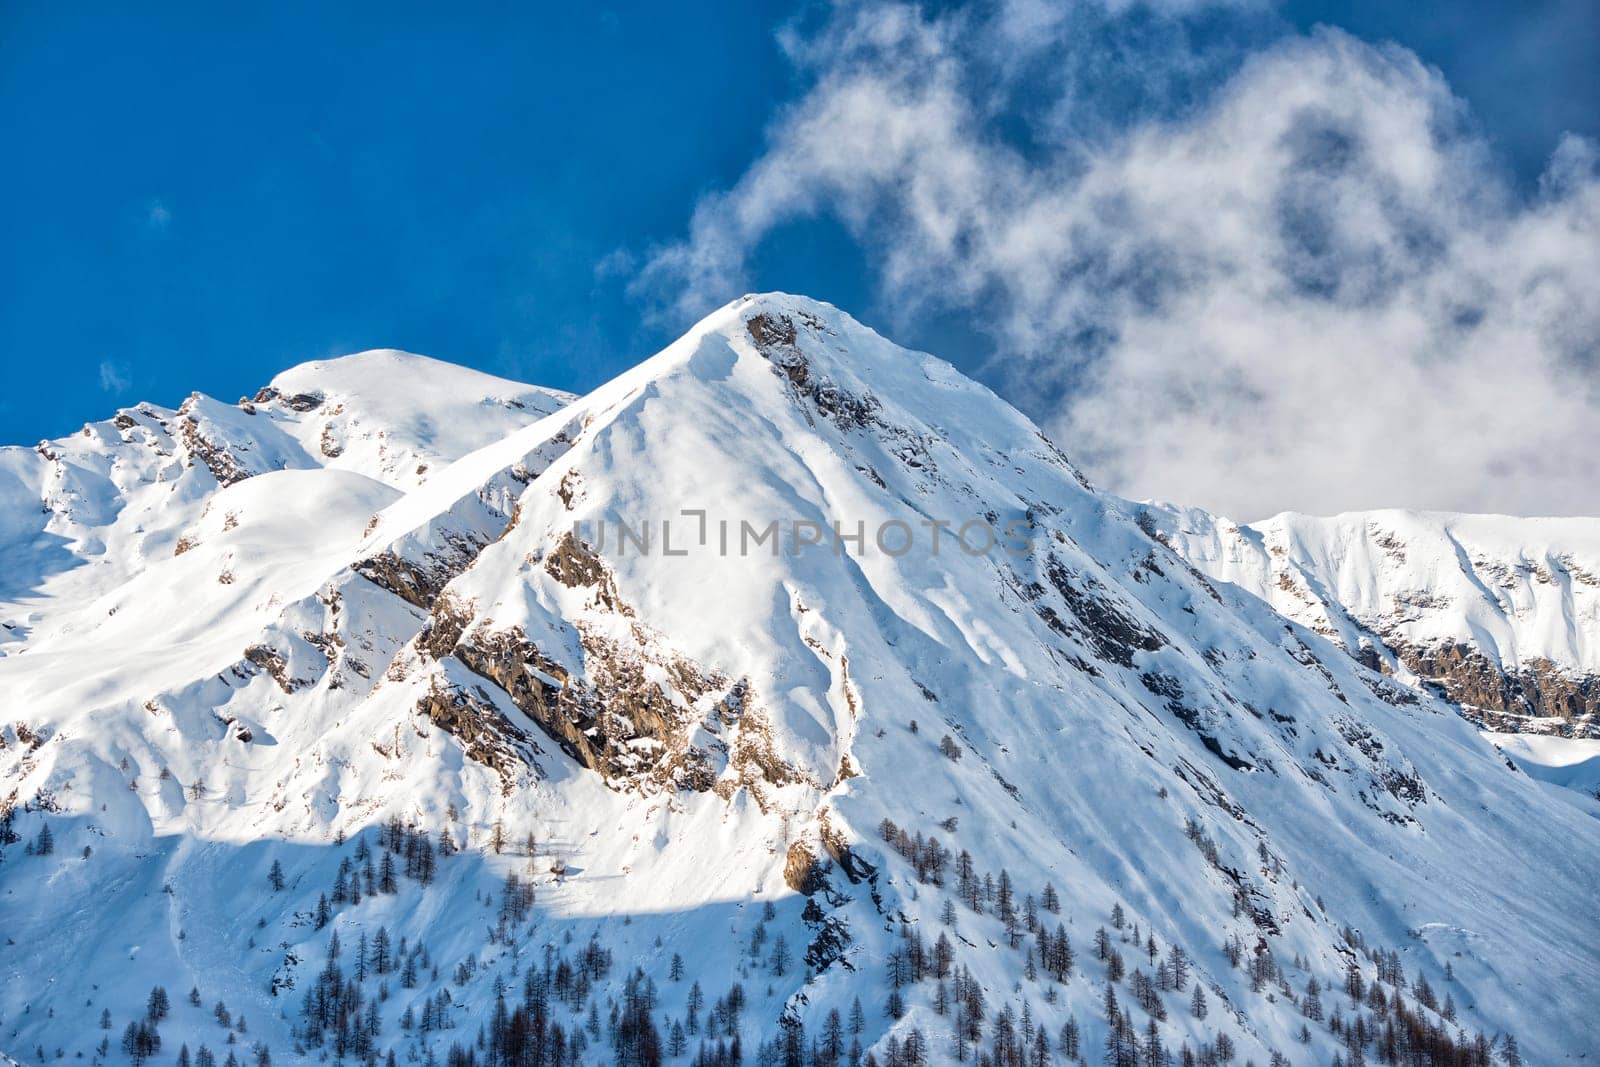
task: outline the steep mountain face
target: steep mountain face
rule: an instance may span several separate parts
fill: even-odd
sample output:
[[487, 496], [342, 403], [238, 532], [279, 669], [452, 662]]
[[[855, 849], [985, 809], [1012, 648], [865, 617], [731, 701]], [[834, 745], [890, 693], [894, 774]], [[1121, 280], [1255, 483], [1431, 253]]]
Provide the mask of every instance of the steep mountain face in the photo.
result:
[[1290, 618], [1328, 638], [1371, 667], [1444, 695], [1475, 721], [1496, 730], [1596, 738], [1600, 732], [1600, 521], [1381, 511], [1318, 518], [1287, 513], [1253, 525], [1240, 525], [1196, 509], [1152, 506], [1140, 511], [1144, 525], [1206, 574], [1249, 590]]
[[371, 396], [367, 357], [298, 369], [236, 409], [198, 397], [176, 413], [141, 408], [78, 439], [5, 454], [6, 554], [29, 562], [8, 588], [0, 796], [7, 803], [0, 1045], [22, 1063], [75, 1055], [136, 1060], [152, 1043], [299, 1060], [470, 1057], [494, 1063], [731, 1062], [730, 1042], [751, 1062], [1037, 1062], [1190, 1053], [1202, 1062], [1315, 1063], [1461, 1050], [1459, 1063], [1507, 1057], [1512, 1034], [1533, 1063], [1589, 1051], [1588, 1011], [1600, 989], [1591, 954], [1598, 802], [1522, 775], [1444, 703], [1382, 676], [1245, 593], [1210, 581], [1140, 522], [1141, 508], [1095, 492], [1026, 418], [939, 360], [901, 350], [826, 304], [769, 295], [733, 302], [634, 371], [577, 400], [399, 359], [414, 382]]

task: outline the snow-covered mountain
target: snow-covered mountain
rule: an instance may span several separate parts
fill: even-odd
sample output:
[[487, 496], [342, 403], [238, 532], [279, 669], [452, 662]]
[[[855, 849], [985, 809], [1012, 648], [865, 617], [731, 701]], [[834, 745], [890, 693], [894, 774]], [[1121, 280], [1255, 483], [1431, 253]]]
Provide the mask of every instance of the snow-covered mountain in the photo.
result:
[[943, 362], [899, 349], [830, 306], [783, 295], [738, 300], [626, 375], [577, 400], [392, 353], [299, 367], [238, 407], [195, 396], [176, 413], [140, 406], [68, 440], [0, 453], [4, 551], [0, 787], [10, 842], [0, 863], [0, 1047], [18, 1061], [176, 1057], [276, 1061], [560, 1063], [882, 1063], [1166, 1062], [1506, 1061], [1558, 1062], [1593, 1050], [1596, 800], [1523, 775], [1446, 704], [1382, 676], [1244, 592], [1209, 580], [1139, 522], [1144, 509], [1096, 492], [1026, 418]]
[[1478, 721], [1500, 731], [1600, 738], [1600, 518], [1519, 518], [1384, 510], [1319, 518], [1289, 513], [1244, 526], [1191, 507], [1151, 506], [1141, 511], [1143, 524], [1206, 574], [1242, 587], [1372, 666], [1412, 684], [1432, 686]]

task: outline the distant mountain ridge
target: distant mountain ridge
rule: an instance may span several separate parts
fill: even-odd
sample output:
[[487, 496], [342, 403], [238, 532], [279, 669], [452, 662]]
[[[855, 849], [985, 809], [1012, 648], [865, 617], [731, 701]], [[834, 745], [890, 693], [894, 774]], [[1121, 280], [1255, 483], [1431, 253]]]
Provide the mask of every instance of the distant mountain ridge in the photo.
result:
[[1436, 689], [1478, 723], [1499, 731], [1600, 738], [1600, 518], [1529, 518], [1381, 510], [1320, 518], [1289, 513], [1244, 526], [1194, 508], [1152, 505], [1141, 511], [1141, 522], [1203, 572], [1252, 592], [1286, 616], [1329, 638], [1368, 665], [1413, 684]]

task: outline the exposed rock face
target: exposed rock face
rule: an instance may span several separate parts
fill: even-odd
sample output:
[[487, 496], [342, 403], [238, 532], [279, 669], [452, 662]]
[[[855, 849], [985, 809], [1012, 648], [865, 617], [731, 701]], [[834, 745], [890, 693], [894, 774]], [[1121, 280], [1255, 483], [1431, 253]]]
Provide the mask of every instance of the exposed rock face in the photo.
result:
[[832, 825], [825, 811], [821, 819], [820, 836], [824, 849], [852, 883], [858, 883], [872, 878], [876, 873], [876, 868], [851, 848], [844, 834]]
[[[1594, 721], [1600, 709], [1600, 676], [1566, 673], [1547, 659], [1536, 659], [1518, 668], [1507, 669], [1465, 643], [1448, 641], [1428, 648], [1397, 641], [1386, 645], [1415, 675], [1440, 688], [1448, 699], [1460, 705], [1469, 716], [1495, 730], [1550, 732], [1587, 737], [1600, 736], [1600, 725]], [[1557, 719], [1557, 723], [1534, 723], [1529, 719]]]
[[353, 570], [419, 608], [429, 609], [449, 581], [468, 567], [489, 542], [458, 533], [445, 533], [443, 548], [422, 553], [419, 558], [407, 558], [391, 550], [384, 550], [354, 564]]
[[[660, 635], [629, 621], [622, 637], [580, 622], [575, 625], [582, 664], [564, 663], [534, 642], [520, 626], [498, 627], [474, 618], [473, 608], [446, 592], [430, 601], [430, 618], [414, 642], [419, 655], [435, 662], [450, 657], [502, 691], [532, 723], [582, 765], [602, 775], [611, 785], [727, 792], [741, 786], [750, 788], [758, 803], [764, 803], [764, 788], [807, 780], [776, 752], [761, 709], [755, 705], [749, 686], [673, 652]], [[568, 531], [544, 557], [542, 567], [549, 576], [569, 588], [589, 590], [592, 609], [630, 621], [635, 613], [619, 594], [611, 571], [588, 546]], [[444, 715], [432, 698], [424, 709], [437, 724], [474, 740], [485, 728], [467, 723], [477, 709], [453, 696]], [[410, 578], [414, 570], [386, 558], [374, 581], [408, 590], [407, 599], [426, 597], [431, 584]]]
[[252, 399], [254, 404], [278, 403], [294, 412], [303, 413], [315, 410], [323, 404], [325, 398], [320, 393], [301, 393], [285, 395], [276, 388], [269, 385], [258, 390]]
[[749, 319], [745, 327], [757, 349], [789, 380], [796, 393], [808, 399], [821, 415], [845, 430], [864, 427], [878, 423], [879, 401], [870, 394], [857, 394], [843, 388], [826, 376], [814, 376], [806, 358], [797, 345], [801, 328], [825, 333], [825, 328], [820, 322], [803, 318], [799, 328], [789, 315], [759, 314]]
[[802, 842], [796, 842], [789, 847], [784, 870], [784, 882], [791, 890], [806, 896], [811, 896], [823, 888], [826, 881], [819, 859], [809, 846]]
[[1051, 555], [1046, 568], [1046, 576], [1083, 626], [1094, 648], [1104, 657], [1126, 667], [1132, 666], [1135, 651], [1158, 651], [1164, 643], [1160, 635], [1131, 618], [1095, 582], [1076, 577], [1055, 557]]
[[[660, 687], [646, 678], [640, 664], [599, 654], [589, 657], [588, 668], [607, 667], [608, 680], [592, 686], [546, 656], [517, 628], [501, 631], [475, 631], [456, 644], [451, 653], [475, 673], [495, 683], [509, 695], [513, 703], [579, 762], [610, 779], [628, 779], [640, 776], [700, 791], [710, 787], [703, 754], [689, 747], [687, 735], [691, 722]], [[688, 671], [679, 671], [675, 677], [689, 690], [680, 695], [694, 700], [705, 694]]]
[[[737, 721], [737, 715], [715, 713], [707, 723], [695, 706], [716, 703], [721, 710], [740, 690], [718, 674], [665, 652], [642, 631], [630, 647], [579, 627], [585, 669], [577, 671], [547, 655], [519, 628], [471, 628], [470, 610], [446, 595], [433, 604], [429, 623], [417, 640], [418, 651], [435, 660], [450, 656], [505, 692], [513, 704], [573, 758], [612, 781], [704, 791], [711, 788], [726, 747], [714, 732]], [[632, 613], [618, 595], [610, 572], [588, 548], [568, 533], [546, 558], [546, 570], [564, 585], [593, 588], [600, 605], [625, 617]], [[690, 740], [702, 724], [708, 728], [697, 745]], [[429, 714], [453, 733], [456, 717], [443, 722]]]
[[503, 789], [509, 792], [523, 771], [536, 765], [533, 758], [541, 751], [530, 735], [499, 712], [489, 695], [480, 689], [435, 685], [416, 709], [436, 725], [452, 734], [460, 741], [467, 756], [496, 770], [501, 776]]
[[290, 694], [311, 684], [303, 679], [291, 677], [284, 656], [273, 648], [263, 645], [252, 645], [244, 651], [244, 659], [267, 672], [284, 693]]
[[230, 486], [256, 473], [244, 463], [225, 445], [213, 441], [204, 434], [198, 420], [192, 412], [191, 401], [180, 408], [179, 430], [180, 438], [192, 457], [204, 465], [222, 487]]
[[601, 560], [589, 547], [570, 532], [563, 535], [556, 548], [547, 555], [544, 562], [545, 570], [559, 582], [571, 588], [587, 587], [593, 590], [598, 603], [609, 610], [628, 616], [632, 616], [632, 609], [625, 604], [617, 591], [609, 571]]

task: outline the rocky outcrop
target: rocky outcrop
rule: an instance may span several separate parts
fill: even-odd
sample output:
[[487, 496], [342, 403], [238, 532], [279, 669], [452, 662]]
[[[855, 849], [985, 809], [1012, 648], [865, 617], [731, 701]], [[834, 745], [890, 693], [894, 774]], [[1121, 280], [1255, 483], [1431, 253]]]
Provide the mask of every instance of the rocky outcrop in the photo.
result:
[[1069, 610], [1078, 625], [1072, 625], [1048, 602], [1046, 586], [1039, 582], [1018, 583], [1016, 587], [1023, 597], [1032, 604], [1036, 613], [1051, 629], [1064, 636], [1076, 636], [1100, 657], [1124, 667], [1132, 668], [1136, 651], [1157, 651], [1166, 644], [1161, 635], [1132, 617], [1129, 609], [1118, 604], [1095, 578], [1073, 573], [1052, 553], [1044, 568], [1046, 578]]
[[490, 695], [481, 689], [435, 684], [418, 704], [417, 711], [435, 725], [456, 737], [467, 757], [492, 768], [500, 774], [503, 790], [509, 791], [523, 772], [536, 765], [533, 758], [541, 752], [531, 736], [499, 711]]
[[192, 410], [193, 398], [179, 409], [179, 435], [191, 458], [191, 462], [197, 460], [205, 466], [221, 486], [230, 486], [257, 473], [230, 451], [226, 445], [212, 440], [206, 436]]
[[[1600, 724], [1595, 721], [1600, 709], [1600, 676], [1569, 674], [1548, 660], [1538, 659], [1507, 669], [1464, 642], [1446, 641], [1430, 647], [1391, 640], [1386, 645], [1403, 664], [1425, 682], [1438, 688], [1446, 698], [1462, 707], [1467, 716], [1492, 729], [1513, 732], [1554, 732], [1569, 736], [1600, 737]], [[1540, 724], [1529, 720], [1559, 720]]]
[[283, 394], [274, 386], [267, 386], [260, 389], [252, 399], [254, 404], [276, 403], [298, 413], [305, 413], [315, 410], [323, 404], [325, 399], [320, 393]]
[[799, 328], [790, 315], [763, 313], [752, 316], [746, 323], [746, 329], [757, 350], [787, 379], [797, 395], [806, 398], [822, 416], [846, 431], [879, 423], [880, 402], [869, 393], [858, 394], [842, 388], [829, 377], [814, 374], [808, 361], [797, 345], [800, 327], [821, 332], [825, 329], [821, 323], [802, 314]]
[[245, 660], [266, 672], [286, 695], [307, 687], [311, 683], [304, 679], [292, 677], [289, 672], [286, 658], [279, 652], [269, 646], [259, 644], [248, 647], [244, 653]]
[[[428, 661], [452, 658], [501, 691], [536, 727], [579, 763], [618, 785], [725, 792], [746, 786], [764, 803], [763, 789], [805, 780], [803, 775], [776, 753], [763, 715], [746, 685], [673, 652], [663, 638], [632, 621], [635, 612], [621, 598], [610, 570], [588, 546], [568, 532], [541, 562], [552, 579], [570, 588], [589, 590], [593, 608], [629, 621], [623, 629], [575, 623], [581, 663], [571, 663], [539, 646], [521, 627], [475, 623], [473, 608], [445, 591], [432, 599], [429, 617], [413, 646]], [[410, 581], [411, 570], [393, 567], [379, 574], [380, 583]]]
[[545, 557], [544, 568], [557, 581], [570, 588], [588, 588], [593, 590], [597, 604], [609, 610], [631, 617], [633, 610], [622, 600], [608, 569], [596, 553], [570, 531], [559, 540], [556, 548]]
[[[680, 660], [652, 661], [592, 638], [583, 641], [588, 679], [544, 654], [518, 627], [502, 630], [477, 630], [461, 636], [447, 652], [474, 672], [498, 686], [538, 727], [582, 765], [612, 781], [644, 783], [703, 791], [711, 789], [715, 774], [709, 754], [689, 742], [696, 719], [690, 705], [715, 690], [720, 680]], [[671, 688], [665, 688], [651, 678], [646, 666], [665, 670]], [[443, 643], [436, 623], [428, 652], [441, 652]]]
[[[1195, 509], [1138, 504], [1136, 514], [1141, 530], [1193, 564], [1258, 596], [1286, 616], [1338, 644], [1363, 665], [1452, 702], [1467, 719], [1499, 731], [1600, 737], [1600, 672], [1593, 657], [1595, 619], [1600, 618], [1594, 519], [1534, 519], [1393, 511], [1348, 514], [1325, 518], [1286, 514], [1244, 527]], [[1406, 702], [1394, 688], [1363, 678], [1372, 693], [1390, 704]]]
[[786, 885], [793, 891], [805, 896], [812, 896], [824, 887], [826, 880], [822, 865], [814, 851], [804, 842], [796, 842], [790, 846], [787, 852], [783, 876]]
[[827, 811], [822, 813], [819, 837], [825, 850], [851, 883], [858, 883], [872, 879], [878, 870], [850, 846], [846, 835], [830, 822]]
[[417, 558], [408, 558], [392, 550], [386, 549], [354, 564], [353, 569], [364, 577], [415, 606], [428, 610], [448, 583], [467, 568], [490, 542], [463, 533], [447, 532], [441, 536], [442, 547], [421, 553]]

